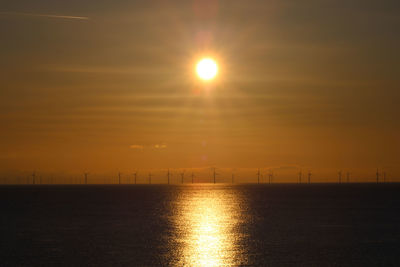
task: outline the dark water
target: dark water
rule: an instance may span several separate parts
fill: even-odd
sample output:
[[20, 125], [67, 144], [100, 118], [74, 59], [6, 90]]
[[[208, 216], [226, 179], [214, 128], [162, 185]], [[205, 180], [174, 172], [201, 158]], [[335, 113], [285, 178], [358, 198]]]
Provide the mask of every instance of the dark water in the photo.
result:
[[400, 266], [400, 186], [395, 184], [388, 185], [351, 184], [347, 185], [273, 185], [269, 186], [245, 185], [129, 186], [0, 186], [1, 219], [0, 224], [0, 266], [118, 266], [184, 265], [199, 266], [236, 265], [303, 266]]

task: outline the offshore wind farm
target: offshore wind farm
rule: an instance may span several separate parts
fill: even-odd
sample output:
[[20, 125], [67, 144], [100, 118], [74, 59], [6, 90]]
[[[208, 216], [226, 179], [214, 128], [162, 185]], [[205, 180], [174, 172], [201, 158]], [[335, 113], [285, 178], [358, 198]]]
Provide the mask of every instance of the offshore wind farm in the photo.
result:
[[[134, 172], [127, 171], [126, 174], [118, 172], [114, 175], [110, 173], [85, 172], [81, 174], [71, 173], [58, 174], [46, 172], [42, 173], [37, 171], [31, 173], [27, 172], [14, 173], [0, 176], [0, 185], [38, 185], [42, 184], [77, 185], [113, 184], [124, 185], [149, 184], [188, 184], [201, 183], [262, 184], [303, 184], [320, 183], [324, 184], [363, 183], [398, 183], [400, 180], [395, 177], [386, 176], [386, 171], [377, 169], [374, 174], [372, 171], [369, 175], [361, 174], [350, 181], [350, 172], [346, 171], [346, 180], [342, 176], [342, 170], [338, 171], [336, 180], [328, 173], [323, 174], [314, 181], [311, 180], [312, 173], [308, 170], [307, 177], [307, 181], [302, 180], [303, 172], [300, 170], [297, 174], [295, 169], [288, 172], [283, 171], [281, 176], [269, 168], [251, 168], [245, 169], [235, 168], [235, 172], [228, 168], [204, 167], [206, 168], [196, 168], [188, 170], [188, 177], [185, 179], [186, 169], [175, 169], [170, 168], [164, 169], [140, 170], [138, 169]], [[250, 174], [254, 171], [253, 175]]]

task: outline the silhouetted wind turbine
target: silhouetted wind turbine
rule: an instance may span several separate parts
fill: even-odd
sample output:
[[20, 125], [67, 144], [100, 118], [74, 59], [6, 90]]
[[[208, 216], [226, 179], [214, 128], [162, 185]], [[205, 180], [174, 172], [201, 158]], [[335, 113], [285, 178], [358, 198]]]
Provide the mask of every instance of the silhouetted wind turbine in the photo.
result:
[[152, 176], [151, 172], [149, 172], [149, 184], [151, 184], [151, 179], [153, 175]]
[[168, 186], [170, 183], [170, 176], [171, 174], [169, 169], [168, 168], [167, 175], [167, 180]]
[[260, 183], [260, 169], [258, 169], [257, 176], [257, 181], [259, 185]]
[[193, 185], [194, 181], [195, 176], [193, 172], [192, 171], [191, 177], [192, 183]]
[[184, 179], [185, 171], [184, 169], [182, 173], [180, 173], [181, 177], [181, 183], [183, 184], [184, 183]]
[[311, 176], [312, 174], [310, 170], [308, 173], [308, 182], [310, 185], [311, 181]]
[[121, 172], [119, 172], [118, 175], [118, 183], [121, 184]]
[[268, 175], [269, 180], [269, 184], [271, 184], [273, 181], [273, 173], [271, 169]]
[[137, 176], [138, 172], [137, 170], [134, 174], [134, 183], [136, 186], [137, 182]]
[[85, 172], [84, 175], [84, 181], [86, 185], [88, 182], [88, 174], [90, 173]]
[[32, 174], [32, 182], [35, 186], [36, 182], [36, 178], [35, 180], [36, 176], [36, 172], [34, 171]]
[[216, 176], [219, 174], [216, 173], [216, 169], [214, 166], [213, 171], [213, 179], [214, 185], [216, 182]]

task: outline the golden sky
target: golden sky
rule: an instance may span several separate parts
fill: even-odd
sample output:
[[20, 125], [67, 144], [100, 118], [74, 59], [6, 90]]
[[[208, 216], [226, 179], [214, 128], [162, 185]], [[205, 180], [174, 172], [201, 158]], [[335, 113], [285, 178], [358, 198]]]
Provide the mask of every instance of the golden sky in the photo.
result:
[[[37, 170], [58, 172], [69, 171], [113, 172], [119, 170], [182, 168], [268, 168], [293, 170], [294, 176], [300, 169], [311, 170], [336, 178], [338, 169], [357, 171], [361, 177], [373, 177], [377, 167], [395, 176], [400, 174], [400, 103], [399, 1], [254, 1], [217, 0], [195, 1], [50, 1], [4, 1], [0, 8], [0, 172]], [[213, 57], [220, 67], [216, 79], [206, 83], [198, 78], [195, 72], [196, 63], [204, 56]]]

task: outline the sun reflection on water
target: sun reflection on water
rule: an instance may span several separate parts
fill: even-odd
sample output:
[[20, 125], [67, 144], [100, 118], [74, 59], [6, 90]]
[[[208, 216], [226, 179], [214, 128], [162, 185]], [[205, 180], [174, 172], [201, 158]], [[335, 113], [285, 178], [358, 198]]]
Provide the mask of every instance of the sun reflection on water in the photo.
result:
[[238, 197], [231, 191], [224, 190], [223, 188], [218, 189], [214, 188], [205, 188], [200, 190], [194, 190], [183, 194], [178, 203], [179, 207], [179, 216], [176, 216], [175, 224], [180, 234], [180, 242], [182, 250], [179, 265], [202, 266], [207, 266], [236, 265], [241, 253], [238, 248], [237, 242], [239, 238], [235, 233], [235, 227], [237, 227], [239, 222], [237, 213], [238, 209]]

